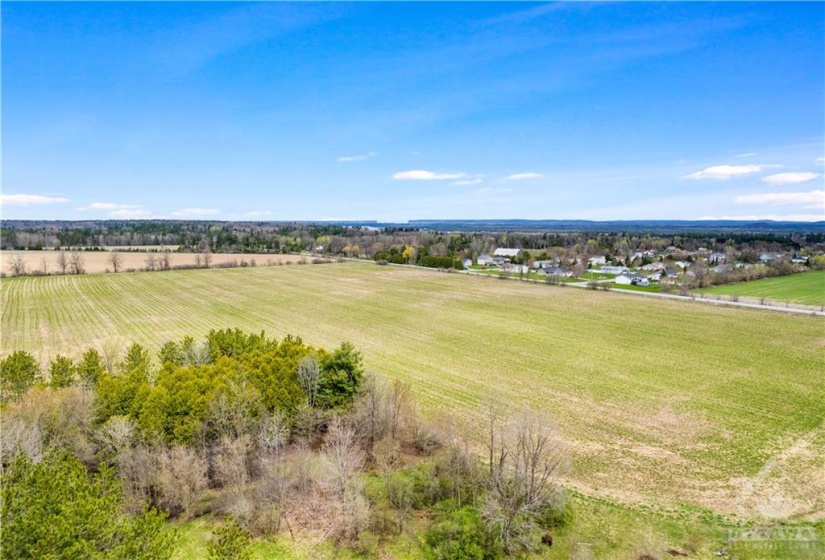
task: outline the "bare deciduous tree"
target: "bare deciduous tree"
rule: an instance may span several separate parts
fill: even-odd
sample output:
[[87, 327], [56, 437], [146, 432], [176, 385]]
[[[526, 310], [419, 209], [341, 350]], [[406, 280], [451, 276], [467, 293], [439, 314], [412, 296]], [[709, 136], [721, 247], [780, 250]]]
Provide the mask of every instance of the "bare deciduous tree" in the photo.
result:
[[177, 445], [159, 454], [158, 476], [157, 482], [162, 502], [166, 508], [181, 511], [187, 518], [191, 513], [191, 508], [199, 493], [206, 488], [208, 481], [207, 472], [208, 464], [206, 460], [191, 447]]
[[354, 477], [348, 485], [340, 502], [340, 517], [338, 523], [338, 531], [337, 538], [345, 540], [354, 540], [358, 538], [361, 532], [365, 530], [368, 526], [370, 514], [369, 511], [369, 503], [364, 495], [364, 484], [360, 477]]
[[482, 440], [487, 450], [489, 474], [492, 478], [496, 467], [495, 459], [498, 454], [502, 444], [500, 440], [503, 434], [500, 425], [503, 420], [503, 414], [497, 401], [492, 394], [486, 396], [486, 402], [483, 409], [485, 420], [483, 427]]
[[145, 264], [145, 269], [148, 271], [154, 271], [157, 266], [157, 260], [155, 255], [151, 251], [146, 255]]
[[474, 503], [483, 485], [485, 476], [478, 463], [476, 454], [470, 451], [469, 444], [470, 438], [465, 437], [456, 430], [453, 419], [449, 415], [439, 422], [440, 431], [439, 439], [446, 446], [446, 453], [442, 454], [437, 468], [439, 472], [446, 474], [450, 483], [449, 497], [455, 500], [458, 507], [462, 507], [466, 503]]
[[302, 441], [297, 443], [290, 455], [289, 460], [289, 467], [294, 487], [297, 492], [304, 493], [308, 493], [313, 486], [318, 482], [318, 463], [315, 456], [308, 446], [306, 441]]
[[692, 267], [694, 275], [694, 283], [697, 288], [705, 288], [708, 282], [709, 272], [707, 265], [703, 259], [697, 258]]
[[111, 252], [108, 258], [109, 263], [112, 265], [113, 272], [116, 273], [120, 272], [123, 264], [123, 255], [117, 252]]
[[60, 273], [66, 275], [69, 263], [65, 251], [59, 251], [57, 259], [57, 265], [60, 269]]
[[337, 416], [330, 424], [324, 447], [324, 458], [329, 472], [328, 487], [342, 499], [346, 490], [348, 483], [363, 466], [365, 458], [364, 454], [359, 445], [355, 428]]
[[166, 271], [171, 269], [171, 254], [167, 251], [163, 251], [159, 259], [159, 265], [160, 269]]
[[307, 402], [310, 407], [315, 407], [320, 376], [319, 371], [319, 366], [317, 360], [312, 356], [306, 356], [300, 362], [298, 368], [298, 376], [300, 385], [307, 397]]
[[218, 482], [224, 486], [230, 486], [236, 488], [242, 488], [249, 481], [249, 472], [247, 466], [248, 455], [251, 450], [251, 438], [247, 435], [236, 438], [225, 436], [221, 438], [215, 457], [214, 471]]
[[289, 506], [290, 482], [289, 474], [283, 461], [278, 458], [268, 456], [262, 458], [260, 467], [261, 471], [260, 478], [255, 486], [253, 495], [254, 507], [253, 529], [260, 534], [276, 534], [280, 531], [282, 522], [289, 526], [286, 510]]
[[498, 536], [507, 551], [512, 552], [531, 549], [533, 544], [530, 538], [538, 528], [537, 520], [553, 508], [560, 508], [563, 504], [563, 491], [555, 481], [567, 469], [567, 459], [554, 429], [535, 414], [524, 413], [502, 428], [501, 444], [495, 455], [495, 464], [489, 480], [489, 488], [482, 510], [482, 517], [488, 525]]
[[26, 271], [26, 266], [25, 261], [22, 256], [17, 253], [12, 253], [9, 258], [9, 267], [10, 271], [13, 276], [21, 276], [25, 275]]
[[245, 381], [234, 381], [230, 380], [226, 389], [219, 394], [210, 404], [210, 409], [208, 421], [210, 429], [218, 436], [228, 436], [232, 438], [237, 438], [247, 434], [252, 434], [256, 425], [254, 419], [263, 407], [260, 394], [252, 385]]
[[69, 269], [71, 273], [77, 275], [85, 273], [85, 260], [82, 254], [78, 251], [71, 251], [69, 258]]
[[358, 426], [358, 431], [365, 439], [365, 446], [368, 453], [373, 454], [373, 448], [378, 441], [388, 437], [394, 441], [404, 437], [414, 430], [414, 420], [415, 416], [412, 395], [408, 385], [398, 380], [390, 383], [384, 378], [371, 373], [364, 380], [361, 393], [354, 406], [354, 420]]
[[286, 446], [289, 440], [289, 427], [286, 420], [283, 415], [276, 411], [271, 414], [267, 413], [262, 414], [259, 424], [258, 433], [258, 447], [270, 454], [279, 454]]
[[102, 355], [104, 365], [109, 373], [112, 374], [115, 372], [120, 356], [123, 353], [124, 343], [122, 339], [116, 337], [112, 338], [107, 338], [103, 343], [101, 349], [101, 357]]
[[125, 447], [117, 454], [115, 461], [118, 476], [121, 481], [127, 509], [133, 512], [141, 511], [144, 507], [152, 502], [154, 489], [157, 478], [157, 467], [159, 463], [157, 452], [147, 445], [139, 444], [133, 447]]
[[135, 431], [135, 424], [127, 417], [117, 415], [108, 419], [98, 432], [98, 437], [103, 450], [113, 453], [116, 456], [131, 447], [132, 441]]
[[685, 275], [681, 280], [679, 284], [679, 294], [683, 296], [689, 295], [693, 285], [689, 278]]
[[36, 418], [31, 418], [5, 412], [3, 420], [3, 425], [0, 431], [0, 454], [3, 464], [9, 464], [19, 452], [23, 452], [34, 461], [39, 461], [45, 448], [44, 435], [44, 428]]
[[51, 417], [63, 419], [56, 425], [50, 426], [49, 434], [50, 444], [67, 450], [82, 461], [92, 461], [94, 457], [94, 447], [88, 436], [92, 434], [92, 406], [94, 397], [93, 392], [85, 388], [75, 386], [63, 388], [58, 391], [52, 391], [57, 398], [57, 410]]

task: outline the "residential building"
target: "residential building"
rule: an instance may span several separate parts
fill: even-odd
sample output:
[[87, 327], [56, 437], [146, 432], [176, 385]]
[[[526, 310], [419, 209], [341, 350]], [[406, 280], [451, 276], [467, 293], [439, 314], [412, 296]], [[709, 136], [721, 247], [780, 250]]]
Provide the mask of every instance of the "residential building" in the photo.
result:
[[508, 248], [497, 248], [494, 252], [494, 257], [502, 257], [511, 259], [520, 257], [522, 253], [522, 249]]

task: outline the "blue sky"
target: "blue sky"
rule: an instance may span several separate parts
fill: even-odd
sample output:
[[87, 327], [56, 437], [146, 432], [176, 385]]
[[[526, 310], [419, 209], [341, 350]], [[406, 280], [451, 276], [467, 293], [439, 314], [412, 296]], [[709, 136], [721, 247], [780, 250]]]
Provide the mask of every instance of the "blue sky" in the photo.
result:
[[689, 219], [715, 218], [825, 220], [823, 181], [825, 111], [825, 4], [821, 3], [234, 3], [2, 3], [2, 210], [4, 219], [163, 218], [282, 220], [365, 219], [400, 221], [411, 219]]

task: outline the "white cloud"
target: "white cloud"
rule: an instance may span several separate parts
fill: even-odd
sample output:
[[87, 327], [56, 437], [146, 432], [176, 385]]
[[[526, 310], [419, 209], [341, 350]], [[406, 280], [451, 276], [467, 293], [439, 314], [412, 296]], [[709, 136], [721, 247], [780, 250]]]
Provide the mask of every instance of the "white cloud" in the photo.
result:
[[763, 178], [762, 181], [771, 184], [792, 184], [810, 181], [821, 176], [821, 174], [809, 172], [787, 172], [771, 175]]
[[465, 173], [441, 173], [423, 170], [412, 170], [408, 171], [398, 172], [391, 177], [396, 180], [451, 180], [464, 179], [469, 176]]
[[367, 153], [359, 155], [351, 156], [342, 156], [336, 159], [337, 161], [342, 163], [362, 161], [376, 157], [379, 153], [371, 151]]
[[478, 178], [462, 180], [452, 182], [451, 185], [461, 186], [472, 185], [476, 185], [481, 183], [483, 179], [476, 177]]
[[106, 211], [106, 217], [124, 219], [141, 219], [155, 217], [150, 211], [145, 209], [140, 205], [124, 204], [101, 202], [96, 202], [86, 206], [77, 208], [77, 210], [82, 212], [89, 211]]
[[816, 159], [815, 162], [818, 163], [822, 164], [825, 163], [825, 157], [820, 157]]
[[522, 173], [517, 173], [506, 176], [501, 180], [510, 181], [527, 180], [534, 179], [542, 177], [542, 175], [538, 173], [532, 172], [524, 172]]
[[108, 216], [116, 218], [129, 219], [133, 219], [148, 218], [152, 216], [151, 212], [147, 210], [135, 208], [120, 208], [109, 212]]
[[220, 209], [214, 208], [209, 208], [195, 207], [193, 208], [187, 208], [177, 211], [171, 213], [172, 216], [179, 217], [186, 217], [209, 216], [216, 215], [220, 213]]
[[485, 187], [475, 191], [475, 194], [501, 194], [511, 192], [514, 190], [511, 188], [499, 188], [497, 189], [489, 187]]
[[756, 204], [779, 205], [802, 205], [806, 207], [821, 208], [825, 202], [825, 190], [814, 190], [807, 192], [775, 193], [762, 193], [736, 196], [735, 202], [739, 204]]
[[760, 172], [765, 168], [773, 166], [761, 165], [721, 165], [719, 166], [712, 166], [700, 171], [681, 177], [683, 179], [694, 179], [699, 180], [704, 179], [723, 180], [727, 180], [732, 178]]
[[108, 203], [96, 202], [87, 206], [76, 208], [80, 211], [95, 210], [108, 210], [112, 211], [123, 210], [132, 210], [141, 208], [139, 205], [117, 204], [113, 203]]
[[27, 194], [0, 194], [0, 204], [6, 206], [23, 206], [49, 204], [64, 203], [70, 200], [66, 198]]
[[741, 153], [736, 155], [735, 157], [740, 158], [746, 158], [755, 156], [758, 154], [755, 152], [748, 152], [746, 153]]
[[769, 214], [760, 214], [758, 215], [753, 214], [749, 215], [715, 216], [704, 216], [694, 219], [699, 220], [727, 220], [750, 221], [783, 221], [806, 222], [813, 222], [825, 220], [825, 216], [821, 214], [789, 214], [785, 215]]

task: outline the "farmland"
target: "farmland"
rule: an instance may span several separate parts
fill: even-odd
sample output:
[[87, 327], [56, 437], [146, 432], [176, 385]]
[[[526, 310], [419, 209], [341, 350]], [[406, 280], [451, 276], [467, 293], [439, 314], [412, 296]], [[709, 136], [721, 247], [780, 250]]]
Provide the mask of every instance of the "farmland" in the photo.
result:
[[701, 290], [701, 293], [756, 298], [763, 298], [775, 301], [784, 301], [815, 306], [825, 305], [825, 271], [812, 271], [805, 273], [718, 286]]
[[[149, 256], [160, 258], [161, 254], [157, 250], [153, 252], [133, 251], [79, 251], [86, 273], [112, 272], [111, 258], [114, 252], [122, 257], [121, 270], [144, 270]], [[26, 272], [30, 274], [57, 274], [61, 271], [58, 262], [60, 251], [50, 251], [0, 251], [0, 270], [5, 273], [10, 273], [9, 263], [13, 257], [18, 256], [24, 261]], [[242, 260], [248, 264], [259, 265], [294, 264], [301, 258], [293, 255], [267, 254], [210, 254], [211, 266], [219, 267], [229, 264], [240, 265]], [[188, 253], [169, 253], [170, 267], [191, 267], [196, 265], [196, 259], [204, 257], [200, 254]], [[66, 250], [65, 255], [69, 257], [70, 253]]]
[[213, 328], [235, 327], [280, 336], [296, 333], [308, 343], [330, 347], [349, 339], [363, 352], [367, 367], [411, 383], [427, 415], [434, 416], [448, 412], [469, 425], [483, 403], [492, 396], [512, 410], [527, 406], [542, 411], [557, 423], [573, 455], [573, 473], [567, 482], [585, 495], [667, 509], [690, 503], [723, 514], [820, 518], [825, 511], [825, 390], [821, 375], [825, 362], [822, 319], [649, 300], [625, 295], [359, 263], [329, 265], [13, 278], [2, 280], [2, 351], [28, 350], [45, 362], [60, 352], [76, 356], [87, 346], [103, 347], [135, 340], [156, 350], [161, 342], [189, 335], [200, 337]]

